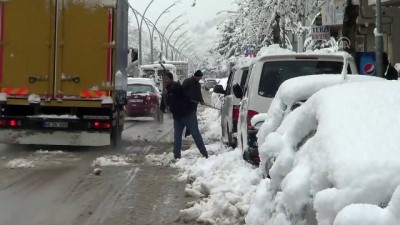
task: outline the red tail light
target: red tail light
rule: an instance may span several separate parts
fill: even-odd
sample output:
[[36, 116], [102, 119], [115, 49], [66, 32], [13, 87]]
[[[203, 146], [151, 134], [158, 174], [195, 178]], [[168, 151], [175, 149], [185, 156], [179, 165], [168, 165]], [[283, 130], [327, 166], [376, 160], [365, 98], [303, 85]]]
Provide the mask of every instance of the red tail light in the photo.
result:
[[10, 120], [6, 119], [1, 119], [0, 122], [0, 127], [16, 127], [21, 126], [21, 121], [13, 119]]
[[94, 121], [96, 122], [92, 122], [92, 128], [99, 129], [110, 129], [112, 126], [110, 122], [104, 122]]
[[240, 107], [236, 105], [234, 105], [233, 108], [232, 117], [234, 121], [237, 121], [239, 117], [239, 109]]
[[18, 122], [15, 120], [10, 120], [10, 125], [11, 127], [15, 127], [18, 126]]
[[103, 128], [108, 129], [110, 129], [112, 127], [111, 124], [112, 123], [107, 122], [103, 124]]
[[94, 122], [93, 123], [93, 127], [96, 128], [100, 128], [100, 122], [96, 122], [98, 121]]
[[247, 123], [248, 129], [254, 129], [254, 128], [251, 124], [251, 120], [254, 116], [258, 114], [258, 112], [252, 110], [248, 110], [247, 117]]

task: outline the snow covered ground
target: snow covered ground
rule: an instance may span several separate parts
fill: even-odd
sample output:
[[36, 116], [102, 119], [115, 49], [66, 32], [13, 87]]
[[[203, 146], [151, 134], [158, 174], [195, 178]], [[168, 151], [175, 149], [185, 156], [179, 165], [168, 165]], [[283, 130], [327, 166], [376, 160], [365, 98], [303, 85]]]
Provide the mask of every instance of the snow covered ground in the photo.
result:
[[[210, 154], [209, 159], [203, 159], [195, 146], [185, 150], [180, 160], [175, 162], [171, 153], [148, 156], [149, 160], [160, 165], [179, 168], [180, 174], [176, 179], [187, 182], [186, 194], [197, 198], [179, 213], [181, 221], [208, 224], [286, 225], [299, 224], [341, 225], [359, 224], [390, 225], [398, 224], [400, 204], [399, 198], [400, 194], [400, 153], [397, 148], [400, 144], [400, 123], [398, 119], [400, 96], [400, 84], [395, 81], [388, 81], [372, 77], [362, 77], [348, 76], [344, 82], [343, 76], [337, 76], [327, 77], [314, 82], [295, 80], [286, 85], [286, 91], [282, 91], [280, 101], [275, 110], [275, 115], [279, 121], [271, 122], [268, 129], [264, 127], [262, 151], [274, 152], [276, 159], [270, 171], [271, 179], [265, 178], [262, 169], [253, 167], [242, 159], [242, 150], [225, 147], [216, 137], [221, 134], [216, 131], [220, 121], [219, 115], [210, 108], [199, 114], [201, 121], [206, 121], [201, 129], [205, 140], [210, 136], [206, 132], [212, 132], [214, 141], [207, 144]], [[300, 100], [308, 100], [292, 112], [286, 114], [281, 105], [286, 104], [285, 109]], [[298, 85], [303, 84], [302, 89], [293, 89], [293, 85]], [[297, 95], [295, 90], [304, 92]], [[298, 78], [305, 80], [309, 78]]]

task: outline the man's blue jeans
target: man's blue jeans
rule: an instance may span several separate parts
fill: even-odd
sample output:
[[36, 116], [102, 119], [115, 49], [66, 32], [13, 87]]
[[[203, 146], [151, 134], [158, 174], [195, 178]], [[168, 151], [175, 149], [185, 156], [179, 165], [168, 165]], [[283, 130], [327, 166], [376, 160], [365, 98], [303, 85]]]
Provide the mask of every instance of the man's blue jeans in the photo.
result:
[[193, 138], [197, 147], [202, 155], [207, 158], [208, 154], [198, 127], [198, 122], [196, 112], [195, 110], [188, 115], [182, 118], [178, 118], [174, 119], [174, 155], [175, 159], [177, 158], [181, 158], [182, 139], [183, 131], [185, 127], [189, 131]]

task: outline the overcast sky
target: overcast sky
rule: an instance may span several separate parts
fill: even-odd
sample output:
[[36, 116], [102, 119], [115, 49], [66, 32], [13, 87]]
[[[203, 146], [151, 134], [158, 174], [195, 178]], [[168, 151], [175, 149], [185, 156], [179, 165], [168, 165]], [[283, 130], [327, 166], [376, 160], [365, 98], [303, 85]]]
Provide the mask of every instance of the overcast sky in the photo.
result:
[[[163, 31], [167, 24], [168, 24], [175, 18], [181, 14], [184, 15], [168, 29], [167, 34], [175, 29], [173, 25], [177, 26], [186, 21], [187, 25], [183, 26], [181, 30], [176, 31], [171, 39], [173, 40], [177, 37], [184, 31], [189, 30], [187, 37], [191, 37], [193, 39], [193, 43], [196, 45], [199, 56], [204, 54], [207, 50], [217, 42], [218, 38], [218, 34], [217, 25], [222, 23], [223, 19], [228, 15], [223, 13], [216, 15], [217, 12], [225, 10], [234, 10], [233, 1], [235, 0], [196, 0], [196, 5], [192, 8], [193, 0], [182, 0], [177, 5], [170, 9], [169, 13], [163, 15], [157, 25], [157, 27]], [[159, 15], [177, 0], [154, 0], [154, 1], [147, 11], [145, 16], [151, 20], [154, 23]], [[132, 7], [142, 13], [151, 0], [130, 0]], [[182, 37], [179, 41], [183, 41], [186, 37]], [[137, 26], [135, 21], [132, 25]]]

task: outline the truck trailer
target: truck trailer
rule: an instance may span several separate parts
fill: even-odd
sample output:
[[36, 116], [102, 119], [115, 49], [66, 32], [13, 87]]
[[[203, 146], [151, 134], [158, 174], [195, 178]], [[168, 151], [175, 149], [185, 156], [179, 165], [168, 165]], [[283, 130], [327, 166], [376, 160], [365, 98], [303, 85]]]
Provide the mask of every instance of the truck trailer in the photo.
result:
[[117, 146], [120, 142], [124, 123], [126, 98], [128, 49], [128, 14], [129, 6], [127, 0], [14, 0], [8, 1], [0, 0], [0, 143], [7, 143], [41, 145], [103, 146], [110, 145]]

